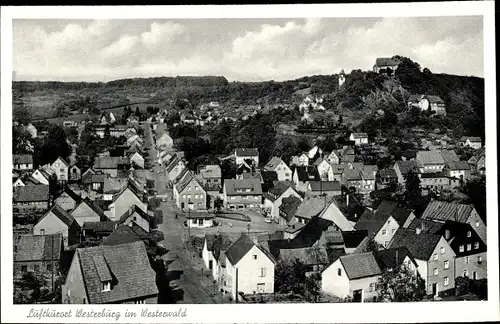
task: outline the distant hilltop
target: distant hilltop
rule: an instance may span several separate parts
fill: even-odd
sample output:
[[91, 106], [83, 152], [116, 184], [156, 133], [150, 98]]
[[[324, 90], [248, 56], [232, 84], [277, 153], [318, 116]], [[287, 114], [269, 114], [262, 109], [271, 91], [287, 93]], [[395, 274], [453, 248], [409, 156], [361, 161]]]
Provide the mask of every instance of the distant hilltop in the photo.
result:
[[27, 91], [38, 90], [48, 88], [56, 90], [58, 89], [63, 90], [63, 89], [74, 90], [89, 88], [114, 87], [133, 86], [145, 86], [184, 87], [188, 86], [201, 87], [224, 86], [229, 83], [225, 77], [221, 76], [179, 76], [175, 77], [160, 77], [138, 78], [131, 78], [115, 80], [107, 82], [72, 82], [50, 81], [13, 81], [13, 90], [22, 90]]

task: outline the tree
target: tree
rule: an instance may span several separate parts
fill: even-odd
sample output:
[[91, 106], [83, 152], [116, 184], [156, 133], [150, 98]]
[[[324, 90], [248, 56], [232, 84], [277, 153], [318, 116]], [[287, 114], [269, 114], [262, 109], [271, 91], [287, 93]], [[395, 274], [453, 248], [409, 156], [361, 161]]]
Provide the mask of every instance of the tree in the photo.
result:
[[412, 170], [409, 172], [404, 176], [405, 180], [406, 195], [408, 200], [412, 199], [413, 198], [421, 198], [420, 179], [418, 175], [415, 171]]
[[32, 153], [31, 135], [21, 127], [17, 126], [13, 126], [12, 129], [12, 146], [13, 154], [23, 154]]
[[217, 211], [221, 211], [221, 210], [223, 207], [223, 200], [219, 197], [217, 197], [214, 201], [214, 207]]
[[425, 281], [416, 273], [414, 273], [404, 266], [400, 268], [391, 270], [385, 270], [379, 280], [377, 287], [377, 293], [379, 301], [388, 302], [406, 302], [421, 301], [424, 297], [426, 293]]
[[35, 155], [38, 165], [43, 165], [54, 162], [59, 156], [65, 159], [71, 154], [71, 148], [67, 142], [66, 134], [63, 128], [57, 125], [52, 125], [50, 129], [46, 138], [42, 140], [39, 144], [35, 145]]
[[23, 125], [28, 125], [32, 119], [31, 114], [24, 104], [19, 106], [14, 106], [13, 111], [13, 120]]
[[375, 241], [373, 237], [371, 237], [368, 239], [367, 246], [367, 252], [375, 252], [379, 250], [379, 244]]
[[338, 124], [342, 124], [343, 123], [343, 119], [342, 115], [339, 115], [338, 118]]
[[282, 293], [287, 293], [291, 292], [298, 293], [304, 293], [305, 277], [305, 267], [299, 260], [294, 260], [293, 262], [289, 262], [281, 261], [276, 265], [275, 274], [275, 289]]
[[305, 291], [306, 291], [308, 295], [312, 297], [312, 301], [317, 303], [319, 298], [321, 295], [321, 275], [318, 273], [313, 273], [313, 274], [307, 277], [306, 276], [305, 287]]
[[207, 193], [206, 200], [206, 209], [209, 210], [211, 206], [211, 199], [212, 201], [211, 195], [208, 195]]
[[44, 285], [44, 280], [35, 273], [27, 272], [22, 275], [20, 279], [14, 280], [14, 289], [17, 293], [21, 293], [26, 295], [24, 297], [20, 297], [14, 298], [16, 302], [21, 303], [28, 302], [26, 303], [33, 304], [39, 302], [41, 298], [42, 294], [42, 288]]

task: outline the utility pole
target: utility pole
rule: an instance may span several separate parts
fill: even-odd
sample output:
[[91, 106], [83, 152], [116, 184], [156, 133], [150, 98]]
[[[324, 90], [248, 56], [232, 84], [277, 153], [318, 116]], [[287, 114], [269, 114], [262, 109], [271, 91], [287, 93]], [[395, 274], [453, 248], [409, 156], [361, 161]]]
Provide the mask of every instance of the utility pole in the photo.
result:
[[54, 296], [54, 290], [55, 292], [54, 285], [54, 249], [54, 235], [51, 235], [51, 255], [51, 274], [52, 280], [51, 278], [52, 286], [52, 293]]
[[238, 303], [238, 268], [236, 268], [235, 271], [235, 293], [236, 291], [235, 296], [235, 303]]

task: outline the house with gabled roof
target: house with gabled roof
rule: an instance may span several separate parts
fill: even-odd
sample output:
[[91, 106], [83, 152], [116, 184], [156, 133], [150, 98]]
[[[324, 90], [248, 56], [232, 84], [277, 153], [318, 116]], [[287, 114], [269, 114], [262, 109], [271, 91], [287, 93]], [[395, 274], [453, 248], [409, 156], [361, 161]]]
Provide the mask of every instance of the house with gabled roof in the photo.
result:
[[334, 175], [333, 173], [333, 169], [330, 163], [325, 159], [321, 157], [319, 157], [313, 164], [317, 169], [319, 174], [322, 181], [333, 181]]
[[389, 69], [393, 72], [390, 73], [394, 73], [397, 69], [400, 63], [400, 61], [395, 59], [386, 57], [381, 57], [383, 58], [377, 58], [373, 67], [373, 72], [378, 73], [386, 71]]
[[132, 189], [131, 186], [127, 185], [118, 193], [114, 196], [112, 201], [108, 206], [108, 210], [104, 211], [105, 216], [109, 218], [109, 220], [114, 221], [118, 221], [120, 216], [122, 216], [128, 209], [134, 205], [136, 205], [145, 212], [147, 212], [147, 205], [135, 190]]
[[167, 150], [172, 149], [173, 145], [173, 140], [169, 135], [167, 132], [163, 132], [163, 134], [157, 138], [156, 142], [156, 146], [161, 150]]
[[58, 205], [54, 205], [33, 227], [33, 233], [37, 235], [56, 234], [61, 233], [63, 237], [65, 247], [78, 243], [80, 236], [80, 226], [70, 214]]
[[420, 275], [425, 282], [427, 295], [436, 296], [440, 293], [455, 288], [455, 279], [454, 260], [456, 255], [451, 247], [444, 237], [440, 235], [422, 232], [418, 229], [414, 231], [410, 229], [400, 228], [395, 234], [388, 248], [398, 248], [405, 247], [410, 251], [418, 266], [418, 271]]
[[234, 152], [235, 160], [236, 165], [240, 165], [245, 160], [252, 160], [254, 163], [254, 165], [259, 165], [259, 153], [257, 148], [236, 148]]
[[337, 196], [341, 195], [341, 185], [339, 181], [310, 181], [306, 192], [306, 196]]
[[192, 210], [206, 210], [207, 193], [201, 184], [194, 176], [189, 170], [182, 178], [182, 179], [175, 183], [173, 189], [173, 196], [175, 203], [177, 207], [183, 210], [191, 209]]
[[471, 167], [477, 174], [484, 175], [485, 173], [485, 147], [482, 147], [474, 152], [473, 156], [467, 161]]
[[376, 243], [385, 248], [387, 248], [393, 236], [400, 227], [407, 228], [415, 216], [412, 211], [405, 208], [395, 201], [384, 200], [377, 208], [375, 211], [366, 209], [354, 226], [355, 230], [367, 230], [370, 238], [373, 238]]
[[145, 246], [141, 241], [118, 245], [103, 245], [85, 248], [78, 248], [75, 253], [66, 279], [61, 288], [62, 301], [65, 304], [157, 304], [158, 290], [155, 280], [156, 274], [150, 265]]
[[356, 146], [369, 144], [368, 143], [368, 135], [365, 133], [351, 133], [349, 140], [354, 142]]
[[376, 286], [381, 275], [382, 271], [377, 261], [373, 252], [366, 252], [362, 253], [355, 253], [341, 256], [321, 273], [321, 292], [341, 298], [349, 298], [356, 302], [372, 301], [377, 295], [377, 291]]
[[482, 141], [480, 137], [476, 137], [470, 136], [469, 137], [465, 136], [460, 139], [460, 144], [461, 142], [462, 146], [466, 146], [478, 150], [476, 149], [480, 149], [482, 146]]
[[67, 186], [66, 185], [63, 189], [62, 193], [54, 200], [54, 204], [56, 204], [68, 212], [72, 210], [79, 204], [82, 199], [80, 195], [77, 194], [71, 189]]
[[66, 160], [61, 157], [58, 157], [50, 166], [50, 167], [54, 172], [59, 182], [65, 182], [69, 181], [69, 171], [70, 165]]
[[[64, 249], [62, 234], [58, 233], [59, 234], [47, 235], [19, 235], [14, 238], [14, 247], [13, 260], [14, 276], [17, 277], [29, 272], [46, 277], [50, 277], [54, 272], [54, 275], [58, 275]], [[51, 282], [49, 279], [48, 284], [49, 288], [51, 288]]]
[[42, 168], [40, 168], [33, 171], [34, 172], [30, 175], [35, 179], [38, 180], [41, 184], [48, 185], [50, 180], [51, 174]]
[[309, 158], [307, 153], [301, 153], [301, 154], [294, 156], [291, 157], [290, 165], [293, 166], [308, 166], [309, 164]]
[[294, 196], [302, 200], [301, 196], [289, 185], [279, 182], [276, 185], [263, 194], [264, 202], [264, 206], [263, 204], [264, 209], [269, 217], [274, 221], [278, 222], [279, 214], [279, 208], [282, 204], [282, 200], [287, 197]]
[[487, 277], [487, 249], [486, 244], [473, 229], [470, 224], [448, 220], [444, 222], [438, 222], [426, 219], [416, 219], [410, 224], [409, 229], [416, 231], [424, 232], [443, 236], [450, 245], [456, 255], [454, 260], [455, 264], [455, 277], [463, 276], [471, 278], [475, 280]]
[[89, 168], [83, 172], [81, 176], [82, 184], [88, 189], [90, 189], [92, 185], [92, 175], [96, 174], [96, 172], [91, 168]]
[[49, 208], [49, 186], [40, 184], [41, 185], [17, 186], [13, 188], [13, 206], [19, 208], [33, 208], [45, 210]]
[[296, 166], [293, 171], [293, 181], [295, 185], [295, 188], [297, 191], [306, 192], [310, 181], [321, 181], [321, 179], [317, 169], [315, 166]]
[[72, 164], [74, 165], [71, 165], [68, 172], [69, 172], [69, 180], [73, 182], [76, 182], [81, 180], [81, 170], [76, 164]]
[[94, 163], [93, 170], [97, 173], [101, 173], [106, 174], [112, 177], [116, 177], [118, 173], [118, 170], [127, 170], [130, 166], [130, 160], [126, 157], [112, 157], [109, 156], [105, 157], [96, 157]]
[[431, 95], [422, 94], [418, 95], [410, 95], [408, 102], [408, 107], [416, 107], [424, 111], [431, 111], [438, 115], [446, 115], [446, 106], [444, 101], [441, 97], [436, 95]]
[[220, 280], [220, 260], [223, 255], [229, 248], [233, 244], [233, 240], [227, 235], [223, 233], [218, 234], [206, 234], [204, 238], [204, 242], [202, 250], [202, 258], [207, 269], [212, 272], [212, 276], [218, 283]]
[[33, 168], [33, 156], [30, 154], [14, 154], [13, 157], [13, 169], [16, 170], [32, 170]]
[[323, 218], [330, 221], [337, 229], [346, 231], [354, 229], [352, 223], [348, 221], [348, 220], [338, 206], [335, 197], [306, 197], [297, 209], [295, 213], [295, 218], [297, 222], [305, 224], [315, 217]]
[[223, 194], [224, 208], [232, 210], [236, 209], [241, 210], [249, 208], [260, 208], [262, 205], [262, 188], [260, 180], [256, 179], [224, 179], [223, 186]]
[[185, 164], [181, 157], [177, 154], [174, 154], [167, 163], [165, 169], [165, 171], [167, 175], [169, 181], [172, 181], [177, 178], [179, 174], [183, 171], [184, 168], [186, 168]]
[[444, 222], [448, 220], [468, 224], [475, 230], [483, 242], [487, 242], [486, 235], [487, 232], [485, 223], [478, 214], [473, 205], [463, 204], [452, 202], [440, 201], [432, 199], [423, 213], [421, 217], [423, 219], [432, 220], [440, 222]]
[[443, 171], [448, 177], [453, 178], [459, 179], [462, 181], [466, 181], [470, 179], [471, 173], [470, 171], [471, 169], [470, 165], [465, 161], [460, 161], [456, 162], [447, 162], [443, 170]]
[[274, 156], [271, 159], [266, 165], [264, 168], [264, 170], [277, 172], [276, 173], [278, 177], [278, 181], [290, 181], [292, 178], [292, 171], [284, 161], [279, 157]]
[[134, 224], [142, 228], [146, 232], [150, 232], [151, 228], [152, 217], [145, 211], [144, 211], [137, 206], [133, 205], [127, 210], [122, 214], [117, 222], [118, 225], [122, 225], [131, 226]]
[[220, 190], [222, 187], [222, 174], [221, 169], [219, 165], [201, 165], [197, 167], [197, 171], [201, 179], [202, 184], [206, 189], [213, 190]]
[[144, 158], [140, 153], [136, 152], [129, 156], [130, 160], [130, 164], [135, 168], [139, 168], [144, 169], [145, 162]]
[[[302, 198], [296, 197], [292, 195], [292, 196], [285, 197], [282, 199], [282, 203], [279, 208], [279, 216], [278, 223], [281, 225], [294, 225], [296, 221], [295, 218], [295, 214], [298, 208], [302, 202]], [[292, 232], [296, 235], [295, 231]]]
[[270, 293], [274, 293], [274, 283], [275, 261], [271, 254], [259, 245], [246, 234], [242, 234], [228, 249], [223, 255], [225, 267], [221, 269], [221, 279], [223, 290], [230, 292], [233, 299], [237, 298], [240, 292], [248, 295], [255, 294]]
[[87, 241], [96, 242], [96, 241], [101, 242], [112, 234], [117, 227], [117, 223], [110, 221], [92, 221], [83, 223], [82, 230], [82, 236], [83, 240]]

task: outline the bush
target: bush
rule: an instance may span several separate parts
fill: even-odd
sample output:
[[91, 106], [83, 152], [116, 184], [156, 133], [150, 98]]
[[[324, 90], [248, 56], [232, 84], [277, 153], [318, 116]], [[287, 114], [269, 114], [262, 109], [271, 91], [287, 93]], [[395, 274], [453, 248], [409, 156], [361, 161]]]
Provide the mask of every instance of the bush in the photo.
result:
[[470, 288], [470, 281], [468, 278], [464, 277], [457, 277], [455, 280], [455, 296], [460, 296], [464, 295], [468, 293]]

